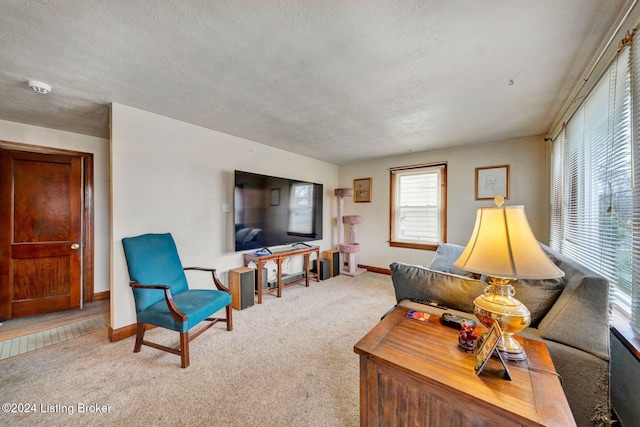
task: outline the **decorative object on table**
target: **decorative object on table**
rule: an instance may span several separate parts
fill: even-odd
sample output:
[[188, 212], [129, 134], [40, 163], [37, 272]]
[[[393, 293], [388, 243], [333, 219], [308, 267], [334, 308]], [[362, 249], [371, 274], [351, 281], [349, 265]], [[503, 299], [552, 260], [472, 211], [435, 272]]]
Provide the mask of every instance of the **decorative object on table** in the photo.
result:
[[422, 321], [427, 321], [430, 317], [430, 315], [424, 312], [416, 310], [411, 310], [407, 313], [407, 317], [417, 320]]
[[[340, 260], [339, 264], [341, 273], [346, 275], [355, 276], [366, 272], [365, 269], [357, 267], [356, 255], [360, 250], [360, 244], [356, 242], [355, 234], [356, 224], [361, 222], [361, 215], [343, 215], [343, 198], [353, 196], [355, 190], [348, 188], [335, 189], [335, 194], [338, 199], [338, 215], [337, 219], [338, 229], [338, 248], [340, 252]], [[345, 244], [344, 233], [344, 224], [350, 225], [350, 242]], [[347, 254], [347, 268], [342, 268], [345, 264], [345, 254]]]
[[509, 200], [509, 185], [510, 165], [500, 165], [498, 166], [479, 167], [475, 169], [475, 200], [492, 200], [498, 194], [503, 195], [505, 199]]
[[443, 325], [451, 327], [460, 331], [465, 324], [475, 328], [476, 324], [474, 320], [452, 313], [443, 313], [441, 317], [441, 322]]
[[478, 337], [474, 329], [470, 324], [464, 323], [461, 328], [459, 335], [458, 342], [458, 346], [461, 350], [471, 354], [475, 353], [476, 349], [476, 341]]
[[529, 326], [531, 319], [530, 310], [514, 297], [515, 290], [511, 283], [516, 279], [548, 279], [561, 277], [565, 274], [550, 260], [539, 245], [530, 228], [523, 206], [502, 206], [503, 198], [496, 195], [496, 207], [488, 208], [478, 208], [476, 220], [472, 235], [465, 249], [454, 265], [459, 268], [476, 273], [485, 274], [489, 280], [489, 284], [481, 295], [474, 299], [474, 312], [480, 321], [489, 328], [497, 320], [503, 332], [503, 339], [497, 348], [507, 360], [525, 360], [527, 356], [518, 342], [513, 339], [513, 334], [520, 332]]
[[500, 352], [495, 350], [502, 339], [502, 332], [497, 321], [493, 323], [488, 333], [484, 335], [482, 342], [479, 345], [475, 358], [475, 366], [474, 368], [477, 375], [481, 375], [480, 374], [487, 364], [491, 356], [495, 356], [501, 363], [504, 369], [504, 379], [511, 380], [510, 374], [506, 364]]
[[358, 203], [365, 202], [371, 202], [372, 178], [361, 178], [359, 179], [354, 179], [354, 202]]

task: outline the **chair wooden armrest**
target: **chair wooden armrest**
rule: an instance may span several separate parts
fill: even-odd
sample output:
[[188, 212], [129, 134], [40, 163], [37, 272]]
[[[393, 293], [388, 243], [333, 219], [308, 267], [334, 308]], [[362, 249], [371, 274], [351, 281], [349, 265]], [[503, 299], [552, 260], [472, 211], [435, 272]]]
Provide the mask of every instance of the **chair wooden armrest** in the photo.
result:
[[216, 270], [216, 269], [207, 268], [199, 267], [185, 267], [183, 268], [186, 272], [186, 270], [191, 270], [202, 271], [211, 272], [214, 283], [216, 286], [218, 290], [224, 291], [230, 294], [230, 290], [221, 283], [217, 278], [215, 274]]
[[170, 291], [170, 287], [166, 285], [142, 285], [134, 281], [130, 281], [130, 287], [136, 289], [159, 290], [163, 290], [166, 303], [173, 317], [176, 321], [185, 322], [188, 317], [185, 313], [181, 311], [175, 303], [173, 299]]

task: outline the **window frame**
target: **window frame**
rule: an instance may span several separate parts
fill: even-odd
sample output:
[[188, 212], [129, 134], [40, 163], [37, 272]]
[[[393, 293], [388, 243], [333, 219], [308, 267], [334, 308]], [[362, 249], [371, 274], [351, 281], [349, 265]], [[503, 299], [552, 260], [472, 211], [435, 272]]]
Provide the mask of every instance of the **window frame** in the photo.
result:
[[[393, 247], [435, 251], [437, 248], [438, 241], [446, 242], [447, 234], [447, 162], [439, 162], [435, 163], [390, 168], [390, 202], [389, 245]], [[399, 207], [396, 206], [396, 202], [399, 182], [397, 177], [409, 173], [414, 173], [422, 170], [426, 171], [437, 171], [439, 174], [440, 195], [438, 203], [440, 234], [434, 243], [425, 243], [417, 241], [405, 240], [401, 240], [397, 238], [395, 226], [397, 218], [399, 214]]]

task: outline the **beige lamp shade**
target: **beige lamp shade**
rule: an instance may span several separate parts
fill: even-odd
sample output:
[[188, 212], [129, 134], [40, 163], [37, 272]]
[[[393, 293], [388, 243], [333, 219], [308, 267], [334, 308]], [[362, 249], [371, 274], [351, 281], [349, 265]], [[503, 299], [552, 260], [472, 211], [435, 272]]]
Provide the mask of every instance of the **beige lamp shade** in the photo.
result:
[[564, 273], [550, 260], [539, 245], [529, 226], [523, 206], [507, 206], [505, 207], [478, 208], [474, 229], [471, 237], [463, 252], [454, 264], [457, 268], [476, 273], [505, 278], [532, 279], [546, 279], [562, 277]]

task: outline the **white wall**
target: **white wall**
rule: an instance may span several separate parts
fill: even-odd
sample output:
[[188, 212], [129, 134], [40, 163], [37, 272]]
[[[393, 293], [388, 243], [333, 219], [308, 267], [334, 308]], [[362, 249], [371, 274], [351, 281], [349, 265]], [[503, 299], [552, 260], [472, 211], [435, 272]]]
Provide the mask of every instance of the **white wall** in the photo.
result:
[[[346, 188], [353, 187], [353, 179], [372, 177], [372, 203], [354, 203], [352, 198], [345, 198], [345, 215], [362, 214], [362, 222], [356, 226], [356, 239], [361, 245], [361, 251], [358, 255], [358, 263], [387, 269], [394, 260], [429, 266], [435, 252], [420, 250], [390, 247], [388, 243], [389, 237], [390, 193], [390, 168], [395, 167], [437, 162], [448, 162], [448, 192], [447, 241], [465, 246], [469, 238], [475, 221], [476, 208], [493, 206], [493, 201], [475, 201], [475, 167], [510, 164], [510, 198], [504, 205], [523, 205], [534, 234], [542, 242], [548, 242], [549, 178], [548, 145], [541, 136], [521, 139], [410, 154], [376, 160], [347, 164], [339, 166], [339, 187]], [[345, 228], [345, 240], [349, 235], [349, 230]]]
[[93, 153], [94, 163], [94, 243], [95, 247], [94, 258], [94, 292], [98, 293], [108, 291], [110, 283], [109, 270], [109, 140], [73, 133], [23, 124], [9, 121], [0, 120], [0, 139], [7, 141], [19, 143]]
[[[302, 156], [123, 105], [113, 103], [111, 114], [112, 233], [111, 238], [112, 273], [111, 296], [111, 327], [117, 329], [135, 323], [134, 306], [121, 241], [123, 237], [155, 232], [172, 232], [184, 264], [217, 268], [220, 279], [226, 282], [227, 270], [243, 266], [242, 254], [236, 253], [233, 244], [233, 212], [222, 213], [222, 204], [233, 204], [233, 174], [235, 169], [287, 178], [300, 179], [324, 184], [324, 240], [316, 242], [323, 250], [331, 247], [331, 213], [334, 209], [331, 197], [338, 181], [338, 166]], [[197, 274], [188, 276], [193, 287], [211, 287], [210, 279]]]

